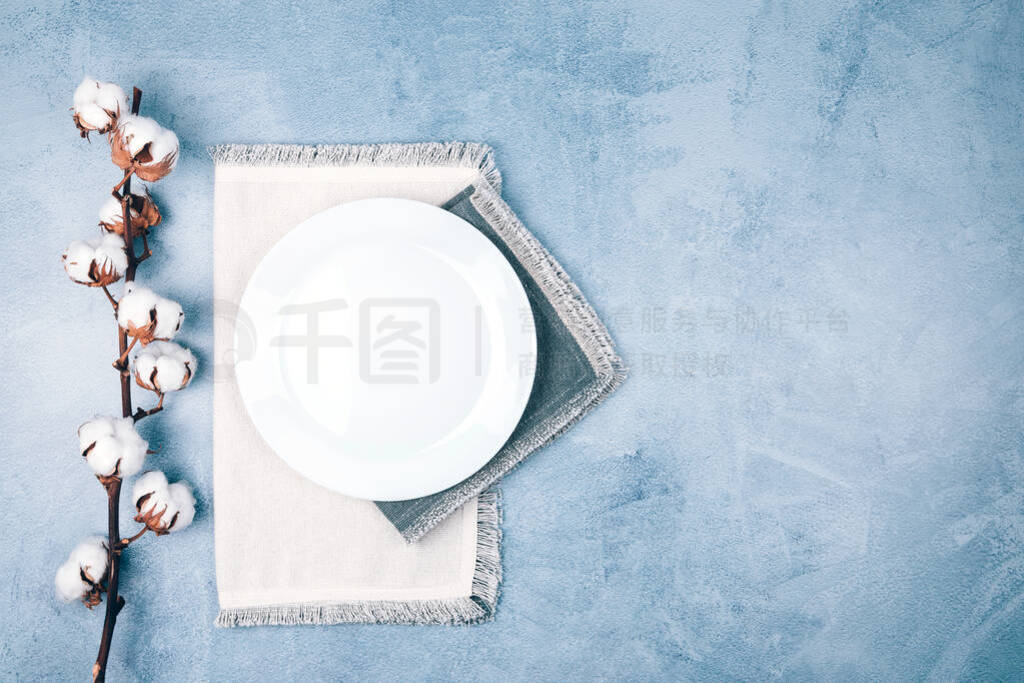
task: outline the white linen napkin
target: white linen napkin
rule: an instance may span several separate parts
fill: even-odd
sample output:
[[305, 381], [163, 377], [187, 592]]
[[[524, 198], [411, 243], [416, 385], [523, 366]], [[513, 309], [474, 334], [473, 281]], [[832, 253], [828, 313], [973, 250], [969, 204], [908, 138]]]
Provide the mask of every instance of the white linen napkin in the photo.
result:
[[[236, 348], [235, 327], [238, 302], [255, 267], [275, 242], [305, 219], [339, 203], [372, 197], [402, 197], [441, 205], [470, 184], [484, 182], [498, 189], [501, 181], [487, 146], [461, 143], [426, 143], [418, 144], [351, 146], [227, 145], [210, 149], [215, 165], [214, 236], [214, 290], [216, 383], [214, 394], [214, 500], [217, 585], [220, 605], [217, 626], [358, 622], [397, 623], [468, 623], [491, 617], [496, 602], [500, 578], [498, 493], [490, 490], [473, 499], [415, 544], [408, 544], [372, 502], [353, 499], [320, 487], [289, 468], [262, 440], [244, 409], [231, 371], [233, 359], [244, 356], [246, 348]], [[262, 341], [245, 337], [252, 331], [241, 331], [239, 347]]]

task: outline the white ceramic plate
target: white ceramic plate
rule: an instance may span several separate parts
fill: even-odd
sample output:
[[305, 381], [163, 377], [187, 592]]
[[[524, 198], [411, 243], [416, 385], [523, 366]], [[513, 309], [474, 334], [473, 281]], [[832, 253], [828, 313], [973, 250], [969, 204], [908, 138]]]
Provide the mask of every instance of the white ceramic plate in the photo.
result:
[[536, 342], [531, 311], [524, 289], [507, 260], [487, 238], [463, 219], [429, 204], [401, 199], [368, 199], [336, 206], [306, 220], [281, 239], [258, 265], [242, 297], [235, 334], [256, 339], [251, 357], [236, 364], [235, 373], [243, 402], [260, 435], [287, 464], [316, 483], [351, 496], [373, 500], [405, 500], [435, 493], [458, 483], [483, 466], [505, 443], [520, 419], [533, 385]]

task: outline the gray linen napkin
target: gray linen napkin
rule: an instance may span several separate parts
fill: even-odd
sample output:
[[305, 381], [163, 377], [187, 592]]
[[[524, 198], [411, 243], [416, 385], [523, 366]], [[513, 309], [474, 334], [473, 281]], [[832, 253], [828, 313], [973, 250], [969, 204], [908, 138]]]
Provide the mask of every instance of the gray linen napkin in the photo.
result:
[[626, 372], [605, 326], [563, 269], [517, 218], [495, 189], [484, 183], [469, 186], [442, 206], [471, 223], [492, 241], [511, 263], [523, 284], [532, 309], [537, 339], [536, 373], [532, 393], [520, 423], [504, 446], [484, 467], [462, 482], [442, 492], [412, 500], [375, 503], [408, 542], [416, 541], [470, 499], [499, 479], [534, 451], [551, 441], [593, 409], [625, 380]]

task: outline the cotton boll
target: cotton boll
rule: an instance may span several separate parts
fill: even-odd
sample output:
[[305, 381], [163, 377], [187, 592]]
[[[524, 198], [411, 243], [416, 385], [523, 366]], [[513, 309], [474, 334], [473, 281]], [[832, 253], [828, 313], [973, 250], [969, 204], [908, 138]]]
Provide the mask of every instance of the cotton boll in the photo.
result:
[[176, 391], [188, 385], [197, 368], [197, 360], [189, 350], [173, 342], [154, 341], [136, 354], [134, 361], [134, 376], [139, 386], [162, 395], [170, 391]]
[[[134, 192], [129, 195], [129, 214], [131, 218], [132, 235], [137, 236], [147, 231], [151, 227], [160, 223], [162, 217], [147, 189], [144, 193]], [[124, 235], [123, 207], [120, 199], [111, 195], [106, 200], [101, 207], [99, 213], [99, 226], [105, 230], [120, 235]]]
[[118, 85], [108, 82], [101, 82], [86, 76], [76, 89], [73, 98], [73, 104], [75, 108], [85, 108], [91, 106], [95, 106], [107, 111], [116, 112], [126, 108], [128, 101], [127, 95]]
[[100, 602], [101, 585], [106, 576], [108, 567], [108, 555], [106, 541], [100, 537], [90, 537], [75, 547], [65, 562], [58, 568], [55, 578], [55, 586], [58, 597], [65, 601], [80, 599], [91, 608]]
[[62, 255], [65, 270], [73, 281], [90, 286], [107, 286], [120, 279], [127, 268], [127, 258], [124, 241], [120, 236], [113, 234], [105, 234], [97, 237], [72, 242]]
[[168, 522], [170, 518], [165, 519], [163, 513], [169, 509], [169, 500], [168, 483], [165, 474], [157, 469], [145, 473], [138, 478], [133, 487], [133, 499], [137, 512], [135, 520], [143, 523], [155, 530]]
[[136, 115], [128, 115], [121, 118], [110, 137], [112, 161], [122, 169], [134, 169], [136, 175], [144, 181], [155, 182], [175, 169], [179, 152], [179, 142], [177, 137], [172, 131], [165, 129], [152, 119]]
[[168, 485], [167, 477], [161, 470], [152, 470], [146, 472], [138, 477], [133, 485], [132, 494], [133, 503], [140, 513], [149, 510], [153, 501], [149, 499], [143, 502], [143, 499], [155, 493], [165, 496]]
[[121, 113], [128, 111], [128, 98], [122, 89], [115, 84], [102, 82], [86, 77], [76, 89], [73, 98], [74, 121], [83, 137], [88, 137], [89, 132], [106, 133], [115, 126]]
[[132, 336], [136, 336], [143, 331], [150, 332], [152, 324], [155, 319], [155, 308], [159, 298], [152, 290], [146, 287], [132, 283], [128, 283], [120, 300], [117, 307], [117, 323]]
[[168, 486], [168, 492], [170, 499], [177, 509], [177, 513], [169, 529], [172, 532], [180, 531], [190, 525], [195, 515], [195, 499], [191, 489], [188, 485], [182, 482], [176, 482]]
[[98, 257], [101, 257], [111, 264], [115, 271], [121, 274], [127, 269], [128, 264], [124, 238], [114, 234], [106, 234], [99, 237], [96, 249]]
[[168, 483], [165, 475], [159, 471], [151, 471], [141, 475], [134, 485], [132, 495], [137, 511], [135, 520], [144, 524], [159, 535], [183, 529], [190, 525], [195, 516], [195, 500], [190, 486], [184, 482]]
[[173, 338], [180, 328], [184, 318], [184, 314], [181, 306], [175, 301], [161, 297], [157, 302], [155, 307], [156, 315], [156, 323], [153, 330], [153, 336], [157, 339], [169, 339]]
[[170, 339], [177, 333], [184, 316], [181, 306], [175, 302], [155, 294], [152, 290], [130, 282], [125, 288], [125, 292], [118, 304], [117, 318], [119, 324], [130, 336], [136, 337], [144, 346], [155, 339]]
[[188, 490], [187, 496], [176, 487], [184, 487], [183, 483], [168, 485], [166, 477], [161, 471], [152, 471], [144, 474], [137, 480], [133, 488], [133, 498], [137, 512], [135, 521], [142, 523], [158, 535], [169, 533], [177, 525], [177, 520], [187, 518], [189, 523], [194, 515], [194, 499]]
[[162, 129], [154, 138], [150, 148], [150, 153], [155, 162], [151, 164], [144, 164], [135, 172], [140, 178], [148, 182], [154, 182], [171, 172], [176, 166], [179, 154], [179, 141], [175, 133], [168, 129]]
[[108, 560], [108, 553], [105, 539], [97, 536], [88, 538], [76, 546], [69, 557], [76, 562], [87, 579], [93, 583], [98, 583], [106, 576]]
[[97, 476], [102, 477], [131, 476], [140, 470], [147, 454], [149, 444], [138, 435], [131, 418], [117, 418], [106, 416], [96, 416], [79, 427], [78, 435], [80, 451]]

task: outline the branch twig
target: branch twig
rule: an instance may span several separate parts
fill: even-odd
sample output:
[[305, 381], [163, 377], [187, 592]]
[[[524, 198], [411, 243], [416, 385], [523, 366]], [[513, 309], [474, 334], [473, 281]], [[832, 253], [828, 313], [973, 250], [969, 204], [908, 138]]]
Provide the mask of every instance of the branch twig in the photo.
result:
[[160, 412], [163, 408], [164, 394], [160, 393], [159, 396], [159, 400], [156, 406], [147, 410], [142, 409], [141, 407], [137, 409], [133, 416], [132, 416], [135, 423], [148, 416]]
[[136, 534], [131, 537], [122, 539], [120, 542], [121, 549], [127, 546], [131, 543], [137, 540], [142, 536], [149, 530], [149, 526], [143, 526]]
[[102, 289], [105, 294], [110, 302], [114, 310], [115, 314], [117, 310], [117, 301], [112, 295], [106, 285], [102, 285]]
[[[106, 668], [117, 617], [124, 604], [124, 599], [118, 593], [118, 585], [121, 551], [118, 513], [122, 480], [118, 478], [106, 486], [108, 498], [108, 562], [109, 570], [105, 616], [100, 646], [92, 672], [94, 682], [105, 681]], [[125, 282], [133, 281], [138, 263], [135, 257], [130, 215], [130, 190], [132, 170], [128, 170], [114, 192], [123, 185], [122, 214], [125, 224], [125, 241], [128, 264], [125, 275]], [[123, 418], [132, 416], [130, 373], [119, 372]], [[121, 357], [126, 356], [129, 348], [126, 332], [118, 326], [118, 343]], [[131, 114], [138, 114], [142, 93], [138, 88], [133, 88]]]
[[[112, 193], [116, 198], [120, 189], [124, 186], [123, 196], [126, 197], [130, 194], [130, 180], [135, 170], [134, 165], [129, 167], [121, 181], [112, 189]], [[125, 213], [123, 217], [131, 215]]]
[[131, 341], [121, 354], [118, 359], [113, 362], [113, 367], [123, 373], [127, 372], [127, 359], [128, 355], [138, 340], [138, 336], [133, 336]]

